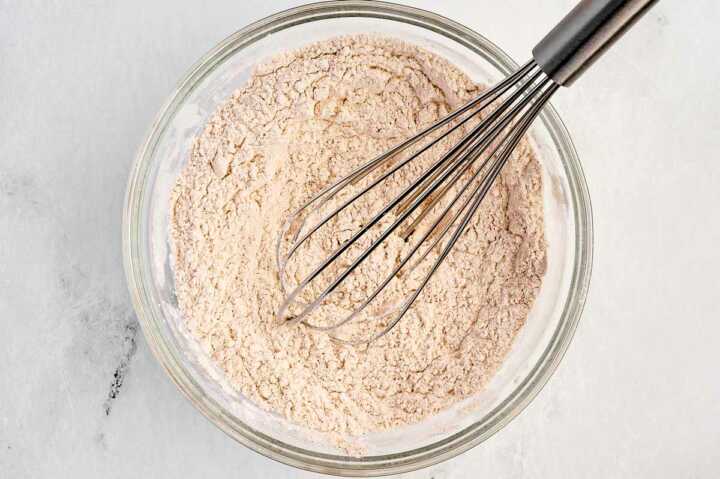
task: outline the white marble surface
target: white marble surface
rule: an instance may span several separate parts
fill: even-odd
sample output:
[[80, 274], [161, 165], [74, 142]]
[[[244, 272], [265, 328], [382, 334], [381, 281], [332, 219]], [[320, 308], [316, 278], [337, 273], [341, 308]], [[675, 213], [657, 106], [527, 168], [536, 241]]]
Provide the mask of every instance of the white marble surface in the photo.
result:
[[[79, 1], [75, 2], [0, 0], [0, 478], [182, 477], [311, 477], [236, 445], [191, 407], [166, 377], [149, 352], [130, 306], [121, 265], [120, 224], [125, 182], [135, 152], [158, 108], [186, 69], [213, 44], [248, 22], [298, 3], [292, 0], [160, 1]], [[556, 104], [573, 134], [587, 174], [595, 209], [596, 247], [594, 276], [585, 315], [567, 356], [552, 380], [525, 412], [488, 442], [449, 462], [407, 476], [415, 478], [516, 477], [717, 477], [720, 472], [720, 169], [720, 63], [718, 56], [720, 4], [717, 0], [665, 1], [574, 87], [557, 96]], [[518, 59], [525, 59], [535, 40], [574, 3], [570, 0], [425, 0], [412, 3], [462, 21], [493, 39]]]

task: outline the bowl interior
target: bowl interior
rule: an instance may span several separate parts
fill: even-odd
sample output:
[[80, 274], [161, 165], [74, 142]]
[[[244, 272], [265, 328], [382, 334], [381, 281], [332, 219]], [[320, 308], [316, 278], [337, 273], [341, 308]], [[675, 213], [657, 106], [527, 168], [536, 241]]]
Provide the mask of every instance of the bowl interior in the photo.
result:
[[246, 28], [221, 44], [195, 67], [160, 116], [140, 156], [128, 192], [128, 208], [126, 220], [128, 277], [141, 321], [151, 347], [181, 389], [215, 423], [239, 441], [281, 461], [322, 472], [388, 472], [410, 469], [449, 457], [489, 436], [517, 414], [539, 389], [557, 363], [572, 334], [585, 294], [590, 239], [589, 212], [582, 175], [567, 134], [554, 113], [548, 108], [529, 133], [542, 163], [548, 268], [539, 296], [507, 359], [484, 391], [421, 423], [359, 438], [367, 450], [367, 456], [355, 459], [322, 441], [321, 437], [274, 414], [263, 411], [227, 385], [221, 372], [207, 359], [185, 329], [175, 296], [169, 241], [169, 194], [189, 155], [190, 145], [220, 103], [247, 80], [255, 64], [280, 52], [339, 35], [358, 33], [376, 33], [409, 41], [448, 59], [480, 83], [493, 84], [515, 67], [503, 53], [482, 37], [448, 21], [411, 9], [352, 7], [357, 2], [340, 2], [323, 9], [285, 13]]

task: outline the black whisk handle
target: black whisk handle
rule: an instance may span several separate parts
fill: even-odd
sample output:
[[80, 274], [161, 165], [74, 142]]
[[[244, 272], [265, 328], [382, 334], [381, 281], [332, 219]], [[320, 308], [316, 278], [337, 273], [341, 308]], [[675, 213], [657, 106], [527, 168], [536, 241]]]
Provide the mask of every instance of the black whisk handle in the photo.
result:
[[542, 70], [558, 84], [568, 86], [653, 5], [658, 0], [583, 0], [558, 23], [533, 49], [533, 57]]

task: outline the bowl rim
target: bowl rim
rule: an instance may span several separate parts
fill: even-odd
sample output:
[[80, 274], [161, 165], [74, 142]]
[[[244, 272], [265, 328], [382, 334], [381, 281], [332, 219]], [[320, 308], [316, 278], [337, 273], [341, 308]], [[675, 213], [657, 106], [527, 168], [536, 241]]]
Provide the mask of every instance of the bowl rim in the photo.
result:
[[147, 237], [146, 174], [153, 159], [155, 149], [178, 108], [199, 83], [227, 57], [270, 34], [303, 23], [340, 17], [365, 17], [397, 21], [428, 29], [458, 43], [481, 56], [505, 75], [519, 67], [505, 52], [478, 33], [452, 20], [428, 11], [399, 4], [372, 0], [332, 0], [303, 5], [276, 13], [250, 24], [225, 38], [191, 67], [160, 110], [139, 150], [129, 176], [124, 205], [122, 235], [124, 268], [133, 305], [151, 351], [173, 381], [190, 402], [218, 427], [235, 440], [260, 454], [288, 465], [319, 473], [353, 476], [370, 476], [402, 473], [430, 466], [457, 456], [487, 439], [517, 416], [535, 397], [553, 374], [571, 342], [586, 300], [592, 268], [593, 237], [592, 208], [585, 177], [569, 133], [554, 108], [547, 103], [540, 116], [558, 149], [567, 176], [575, 225], [575, 254], [568, 294], [559, 324], [537, 363], [508, 396], [481, 420], [446, 438], [421, 448], [394, 454], [359, 458], [319, 453], [282, 443], [239, 421], [208, 397], [179, 359], [181, 355], [163, 335], [161, 325], [162, 312], [149, 293], [147, 281], [149, 264], [142, 245]]

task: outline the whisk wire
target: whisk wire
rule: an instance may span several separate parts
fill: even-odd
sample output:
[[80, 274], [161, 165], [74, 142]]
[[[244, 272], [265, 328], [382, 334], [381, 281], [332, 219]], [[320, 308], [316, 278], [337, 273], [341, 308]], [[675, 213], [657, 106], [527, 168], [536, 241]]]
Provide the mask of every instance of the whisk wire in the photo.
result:
[[[488, 102], [473, 112], [442, 135], [429, 142], [406, 159], [395, 165], [377, 179], [347, 200], [324, 217], [298, 240], [295, 235], [291, 248], [286, 254], [287, 258], [291, 257], [300, 246], [321, 227], [359, 198], [364, 195], [405, 166], [416, 159], [445, 137], [459, 128], [489, 105], [512, 86], [510, 80], [516, 81], [537, 68], [532, 62], [528, 62], [525, 66], [492, 89], [475, 98], [453, 113], [430, 126], [416, 135], [353, 171], [349, 174], [313, 197], [291, 215], [291, 219], [287, 224], [297, 217], [299, 213], [316, 201], [323, 198], [319, 205], [308, 214], [309, 216], [320, 208], [325, 203], [331, 199], [346, 185], [369, 173], [385, 161], [393, 157], [419, 141], [430, 133], [449, 123], [454, 119], [486, 101]], [[444, 162], [451, 155], [445, 155], [438, 162]]]
[[[359, 315], [379, 294], [394, 278], [409, 261], [434, 231], [444, 220], [453, 207], [478, 177], [497, 150], [497, 147], [484, 161], [472, 176], [462, 187], [439, 216], [407, 254], [374, 290], [363, 303], [350, 314], [340, 321], [330, 326], [318, 326], [307, 323], [310, 327], [320, 331], [329, 331], [340, 327], [349, 322]], [[418, 259], [416, 264], [422, 262], [427, 255], [432, 251], [447, 233], [453, 224], [466, 208], [481, 185], [479, 185], [473, 193], [468, 197], [460, 208], [446, 224], [440, 233], [433, 242]], [[449, 181], [450, 187], [468, 170], [472, 163], [480, 156], [487, 145], [472, 154], [473, 158], [461, 169], [454, 173], [454, 177]], [[537, 91], [544, 83], [536, 87]], [[335, 338], [344, 342], [348, 341]], [[516, 107], [515, 112], [519, 111]]]
[[[519, 131], [515, 131], [511, 138], [504, 138], [467, 182], [463, 186], [440, 215], [408, 253], [393, 270], [358, 308], [345, 318], [332, 326], [320, 327], [314, 329], [325, 331], [336, 329], [351, 321], [363, 311], [392, 280], [395, 276], [407, 263], [424, 243], [470, 186], [480, 176], [485, 166], [496, 154], [500, 148], [504, 148], [491, 170], [476, 187], [431, 244], [425, 250], [416, 262], [420, 264], [445, 236], [455, 222], [467, 209], [468, 204], [475, 198], [477, 199], [456, 230], [450, 241], [414, 293], [403, 303], [397, 316], [381, 331], [372, 338], [358, 341], [347, 340], [333, 336], [335, 340], [350, 344], [359, 344], [373, 341], [390, 331], [404, 316], [434, 273], [443, 261], [458, 239], [466, 229], [469, 222], [492, 185], [495, 178], [509, 158], [513, 150], [528, 127], [537, 114], [535, 109], [531, 109], [519, 125]], [[554, 90], [542, 92], [539, 102], [545, 103]], [[548, 84], [545, 81], [537, 86], [528, 97], [532, 97]], [[472, 154], [479, 157], [482, 152], [477, 152]]]
[[[349, 344], [365, 344], [376, 340], [391, 331], [404, 316], [410, 308], [434, 274], [443, 262], [457, 241], [467, 228], [470, 220], [476, 212], [502, 168], [507, 162], [512, 152], [528, 129], [534, 119], [539, 113], [542, 107], [549, 99], [559, 86], [553, 83], [541, 96], [526, 115], [514, 133], [512, 138], [484, 180], [473, 193], [475, 199], [448, 242], [428, 273], [427, 273], [418, 287], [403, 304], [395, 318], [382, 330], [370, 338], [356, 341], [334, 338], [338, 341]], [[428, 252], [439, 243], [439, 237], [428, 250]]]
[[[428, 178], [440, 169], [444, 173], [431, 182], [430, 186], [416, 194], [411, 207], [402, 212], [396, 220], [364, 251], [312, 302], [290, 321], [298, 322], [316, 309], [324, 299], [336, 289], [354, 270], [362, 262], [401, 224], [410, 216], [414, 211], [453, 171], [453, 167], [469, 158], [465, 156], [458, 156], [472, 146], [476, 147], [489, 139], [512, 118], [522, 105], [519, 105], [511, 111], [510, 115], [505, 115], [505, 120], [493, 126], [489, 131], [485, 131], [486, 124], [492, 124], [498, 116], [502, 116], [506, 106], [511, 104], [522, 95], [523, 91], [519, 89], [488, 117], [479, 124], [448, 152], [439, 159], [414, 182], [407, 187], [348, 240], [338, 247], [291, 292], [282, 305], [279, 313], [282, 317], [289, 306], [295, 302], [295, 298], [319, 275], [354, 243], [374, 226], [389, 212]], [[290, 248], [288, 259], [301, 244], [321, 227], [316, 225]], [[352, 197], [349, 201], [353, 202], [376, 184], [389, 176], [388, 172], [369, 187]], [[344, 208], [347, 203], [337, 209], [320, 221], [320, 226]], [[531, 83], [541, 74], [537, 72], [527, 82]], [[440, 168], [449, 161], [452, 168]]]
[[[423, 261], [432, 250], [436, 248], [462, 215], [462, 219], [428, 273], [423, 278], [419, 286], [402, 302], [398, 313], [384, 329], [368, 340], [347, 340], [334, 336], [339, 341], [351, 343], [365, 343], [376, 339], [391, 330], [407, 312], [464, 231], [504, 165], [535, 117], [557, 87], [531, 60], [495, 88], [474, 99], [449, 116], [425, 129], [419, 134], [360, 167], [314, 196], [292, 215], [277, 244], [279, 274], [283, 282], [287, 263], [303, 243], [344, 209], [475, 116], [513, 87], [517, 87], [513, 93], [466, 134], [455, 145], [377, 213], [346, 241], [337, 248], [287, 295], [278, 312], [278, 317], [286, 319], [287, 324], [302, 322], [312, 328], [324, 331], [335, 330], [356, 318], [401, 271], [437, 229], [438, 234], [417, 260], [411, 270]], [[412, 248], [359, 306], [343, 319], [329, 326], [311, 324], [306, 318], [384, 241], [421, 206], [426, 205], [401, 235], [405, 240], [461, 178], [509, 126], [509, 131], [459, 190]], [[288, 252], [284, 256], [279, 253], [284, 236], [302, 212], [315, 202], [320, 202], [309, 214], [314, 213], [345, 187], [368, 174], [384, 162], [429, 134], [476, 107], [477, 108], [437, 138], [433, 139], [409, 157], [399, 162], [340, 205], [301, 235], [307, 216], [293, 234]], [[397, 218], [365, 249], [309, 304], [300, 303], [297, 298], [320, 274], [391, 211], [397, 207]], [[482, 179], [452, 215], [452, 210], [478, 177]], [[292, 304], [303, 305], [299, 313], [287, 319], [286, 314]], [[511, 127], [512, 122], [522, 113], [520, 119]]]

